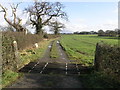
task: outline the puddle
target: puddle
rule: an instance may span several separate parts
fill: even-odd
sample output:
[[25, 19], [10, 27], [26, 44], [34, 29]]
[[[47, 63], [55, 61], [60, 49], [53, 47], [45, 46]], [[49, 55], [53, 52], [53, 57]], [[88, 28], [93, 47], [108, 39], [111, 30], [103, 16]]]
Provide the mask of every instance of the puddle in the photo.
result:
[[53, 47], [51, 46], [51, 45], [47, 47], [49, 48]]
[[58, 44], [61, 42], [57, 41], [57, 45]]

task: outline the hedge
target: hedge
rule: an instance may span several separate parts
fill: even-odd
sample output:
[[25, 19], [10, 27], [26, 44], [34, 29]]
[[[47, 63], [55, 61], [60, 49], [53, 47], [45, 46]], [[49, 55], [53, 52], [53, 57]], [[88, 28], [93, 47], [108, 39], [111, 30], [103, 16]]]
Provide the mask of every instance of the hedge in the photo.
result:
[[2, 32], [2, 60], [3, 58], [2, 64], [2, 68], [3, 72], [9, 69], [9, 70], [16, 71], [18, 67], [18, 63], [19, 64], [21, 60], [20, 61], [18, 56], [16, 59], [16, 53], [15, 49], [13, 45], [13, 41], [15, 40], [16, 42], [17, 40], [18, 50], [22, 50], [28, 47], [33, 45], [37, 42], [40, 42], [42, 39], [40, 36], [32, 34], [29, 34], [25, 35], [24, 33], [16, 32]]
[[41, 41], [42, 40], [42, 36], [34, 34], [29, 34], [25, 35], [24, 33], [20, 32], [3, 32], [2, 34], [3, 36], [7, 36], [10, 37], [8, 36], [12, 37], [16, 42], [17, 40], [18, 46], [18, 50], [22, 50], [36, 43]]
[[110, 76], [115, 77], [116, 80], [120, 80], [120, 46], [116, 45], [112, 46], [113, 45], [108, 45], [104, 43], [97, 43], [96, 48], [95, 56], [95, 60], [94, 65], [95, 63], [95, 68], [97, 71], [101, 71], [104, 72], [104, 73], [109, 75]]

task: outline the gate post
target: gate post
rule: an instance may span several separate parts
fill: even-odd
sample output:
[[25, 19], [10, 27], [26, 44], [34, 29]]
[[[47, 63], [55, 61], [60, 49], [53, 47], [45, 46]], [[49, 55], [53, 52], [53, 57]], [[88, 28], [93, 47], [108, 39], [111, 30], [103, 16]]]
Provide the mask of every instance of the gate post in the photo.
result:
[[99, 48], [99, 44], [97, 42], [96, 46], [95, 55], [94, 64], [94, 68], [97, 72], [99, 68], [99, 62], [98, 58]]
[[18, 70], [19, 66], [19, 61], [20, 63], [19, 58], [18, 50], [17, 41], [13, 41], [13, 46], [15, 58], [15, 70]]

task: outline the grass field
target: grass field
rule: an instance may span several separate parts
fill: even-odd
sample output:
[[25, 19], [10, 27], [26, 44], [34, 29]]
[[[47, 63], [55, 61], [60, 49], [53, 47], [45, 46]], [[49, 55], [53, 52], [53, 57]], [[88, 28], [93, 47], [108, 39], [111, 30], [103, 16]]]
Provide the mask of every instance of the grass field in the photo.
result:
[[70, 60], [73, 60], [73, 64], [77, 59], [77, 63], [81, 63], [87, 65], [93, 65], [95, 53], [96, 44], [97, 42], [101, 42], [101, 41], [106, 43], [109, 44], [114, 45], [118, 45], [118, 38], [114, 37], [99, 37], [96, 35], [63, 35], [61, 39], [60, 40], [61, 44], [65, 50]]

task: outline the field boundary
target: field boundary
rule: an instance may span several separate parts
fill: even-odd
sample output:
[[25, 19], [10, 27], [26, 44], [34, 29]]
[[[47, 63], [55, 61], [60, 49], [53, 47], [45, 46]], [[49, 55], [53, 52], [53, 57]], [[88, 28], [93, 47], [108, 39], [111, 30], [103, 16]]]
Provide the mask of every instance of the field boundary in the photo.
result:
[[106, 74], [119, 81], [120, 81], [120, 75], [119, 77], [120, 71], [120, 56], [119, 58], [120, 52], [120, 47], [116, 45], [110, 45], [103, 43], [97, 43], [96, 48], [95, 56], [95, 60], [94, 65], [95, 65], [95, 69], [100, 72], [104, 72]]

